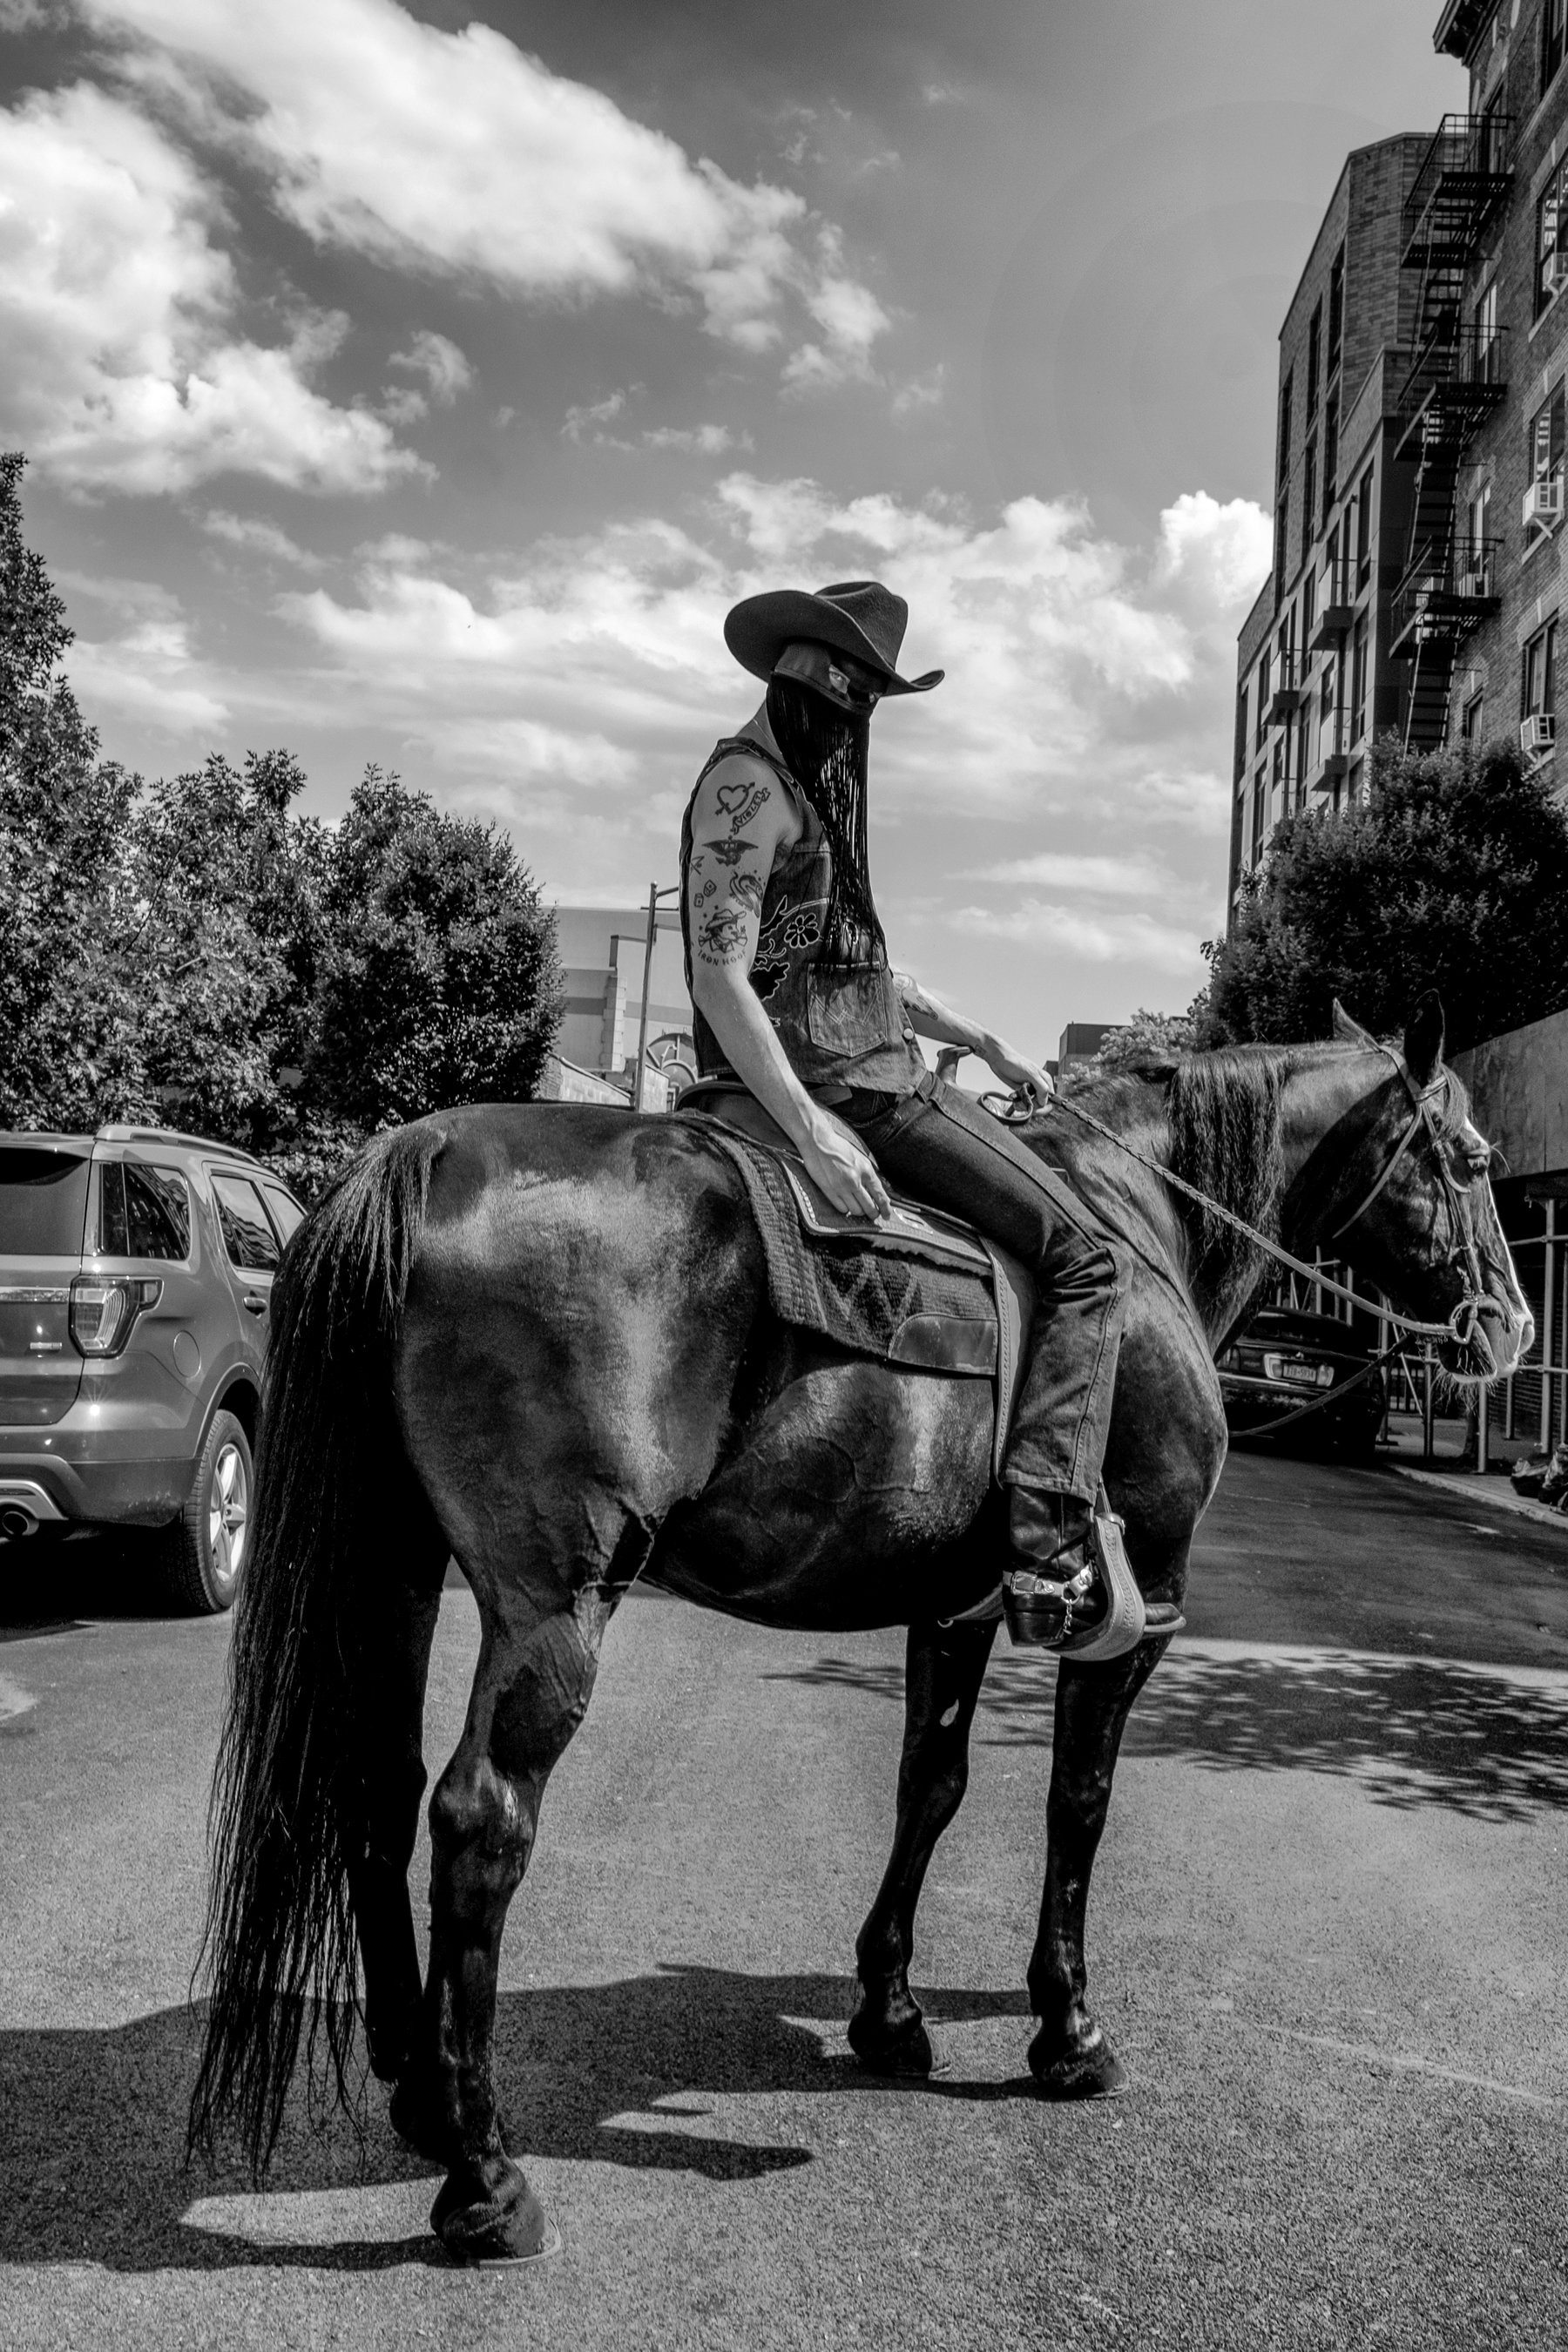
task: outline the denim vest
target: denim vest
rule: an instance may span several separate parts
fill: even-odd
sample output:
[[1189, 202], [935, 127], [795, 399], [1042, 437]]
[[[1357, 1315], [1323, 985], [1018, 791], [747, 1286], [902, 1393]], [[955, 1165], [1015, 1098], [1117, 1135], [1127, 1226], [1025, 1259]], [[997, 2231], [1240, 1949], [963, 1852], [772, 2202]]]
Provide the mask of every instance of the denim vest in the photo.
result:
[[[758, 941], [749, 977], [796, 1076], [808, 1088], [840, 1085], [899, 1095], [910, 1095], [925, 1068], [880, 944], [869, 932], [842, 930], [833, 943], [824, 938], [832, 879], [832, 855], [820, 821], [783, 762], [751, 737], [721, 740], [705, 764], [684, 814], [680, 845], [681, 914], [688, 987], [691, 982], [692, 952], [687, 883], [693, 848], [692, 812], [698, 790], [719, 761], [737, 751], [763, 761], [777, 772], [804, 820], [800, 840], [776, 858], [763, 896]], [[701, 1013], [694, 1010], [694, 1035], [700, 1076], [733, 1078], [736, 1075]]]

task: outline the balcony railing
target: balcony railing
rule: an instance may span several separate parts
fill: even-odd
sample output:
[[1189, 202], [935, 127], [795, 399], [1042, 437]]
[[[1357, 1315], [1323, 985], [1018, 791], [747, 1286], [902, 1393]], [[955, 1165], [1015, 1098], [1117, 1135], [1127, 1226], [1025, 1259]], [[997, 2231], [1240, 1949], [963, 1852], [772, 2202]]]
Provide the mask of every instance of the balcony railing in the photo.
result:
[[1390, 654], [1395, 657], [1411, 657], [1421, 645], [1457, 645], [1499, 607], [1499, 560], [1501, 543], [1498, 539], [1467, 540], [1455, 545], [1429, 541], [1418, 551], [1395, 591], [1391, 606]]
[[1395, 458], [1412, 460], [1436, 440], [1463, 446], [1482, 421], [1506, 398], [1504, 330], [1460, 323], [1451, 311], [1442, 315], [1412, 362], [1394, 405], [1400, 429]]
[[1353, 559], [1344, 556], [1326, 564], [1318, 580], [1316, 614], [1309, 643], [1309, 652], [1334, 650], [1352, 625], [1356, 590], [1356, 568]]
[[1292, 651], [1276, 656], [1270, 698], [1268, 707], [1268, 724], [1278, 724], [1292, 716], [1300, 701], [1303, 689], [1303, 664]]
[[1460, 268], [1470, 259], [1491, 212], [1506, 190], [1511, 168], [1515, 119], [1495, 111], [1480, 115], [1445, 116], [1419, 166], [1403, 213], [1404, 267], [1448, 269]]
[[1331, 793], [1346, 773], [1351, 740], [1351, 720], [1348, 707], [1342, 703], [1332, 706], [1328, 713], [1320, 716], [1315, 761], [1308, 770], [1307, 785], [1310, 793]]

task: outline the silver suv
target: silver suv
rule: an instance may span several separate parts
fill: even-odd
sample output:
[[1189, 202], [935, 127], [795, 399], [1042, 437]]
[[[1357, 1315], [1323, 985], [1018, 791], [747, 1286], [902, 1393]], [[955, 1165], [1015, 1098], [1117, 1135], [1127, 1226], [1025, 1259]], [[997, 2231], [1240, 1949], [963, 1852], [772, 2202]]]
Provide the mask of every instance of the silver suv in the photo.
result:
[[156, 1553], [168, 1598], [188, 1612], [220, 1612], [231, 1606], [244, 1558], [270, 1286], [284, 1245], [304, 1212], [274, 1174], [240, 1150], [166, 1130], [108, 1124], [92, 1135], [0, 1134], [0, 1540], [10, 1543], [89, 1526], [161, 1528]]

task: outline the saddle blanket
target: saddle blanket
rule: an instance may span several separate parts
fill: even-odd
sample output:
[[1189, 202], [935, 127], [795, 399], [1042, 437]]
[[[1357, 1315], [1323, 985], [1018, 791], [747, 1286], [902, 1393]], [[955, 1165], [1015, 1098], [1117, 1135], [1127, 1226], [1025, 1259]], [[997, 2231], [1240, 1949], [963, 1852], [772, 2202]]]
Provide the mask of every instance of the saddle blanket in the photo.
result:
[[771, 1307], [781, 1320], [853, 1352], [889, 1362], [994, 1381], [999, 1401], [996, 1459], [1010, 1419], [1033, 1295], [1025, 1269], [959, 1221], [893, 1194], [893, 1216], [882, 1223], [837, 1212], [808, 1177], [801, 1161], [754, 1097], [705, 1093], [702, 1108], [682, 1106], [679, 1113], [728, 1158], [742, 1178], [765, 1253]]

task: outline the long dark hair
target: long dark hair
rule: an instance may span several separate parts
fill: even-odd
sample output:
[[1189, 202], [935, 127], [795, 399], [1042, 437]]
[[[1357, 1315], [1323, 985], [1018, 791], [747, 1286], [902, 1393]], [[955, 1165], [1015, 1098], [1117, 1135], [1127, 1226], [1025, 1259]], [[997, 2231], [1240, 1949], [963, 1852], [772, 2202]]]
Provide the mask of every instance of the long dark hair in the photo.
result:
[[868, 718], [845, 711], [800, 680], [774, 676], [768, 686], [767, 714], [777, 744], [793, 776], [822, 823], [832, 857], [832, 882], [825, 931], [830, 958], [847, 962], [865, 961], [867, 944], [885, 956], [884, 934], [873, 903], [868, 873]]

